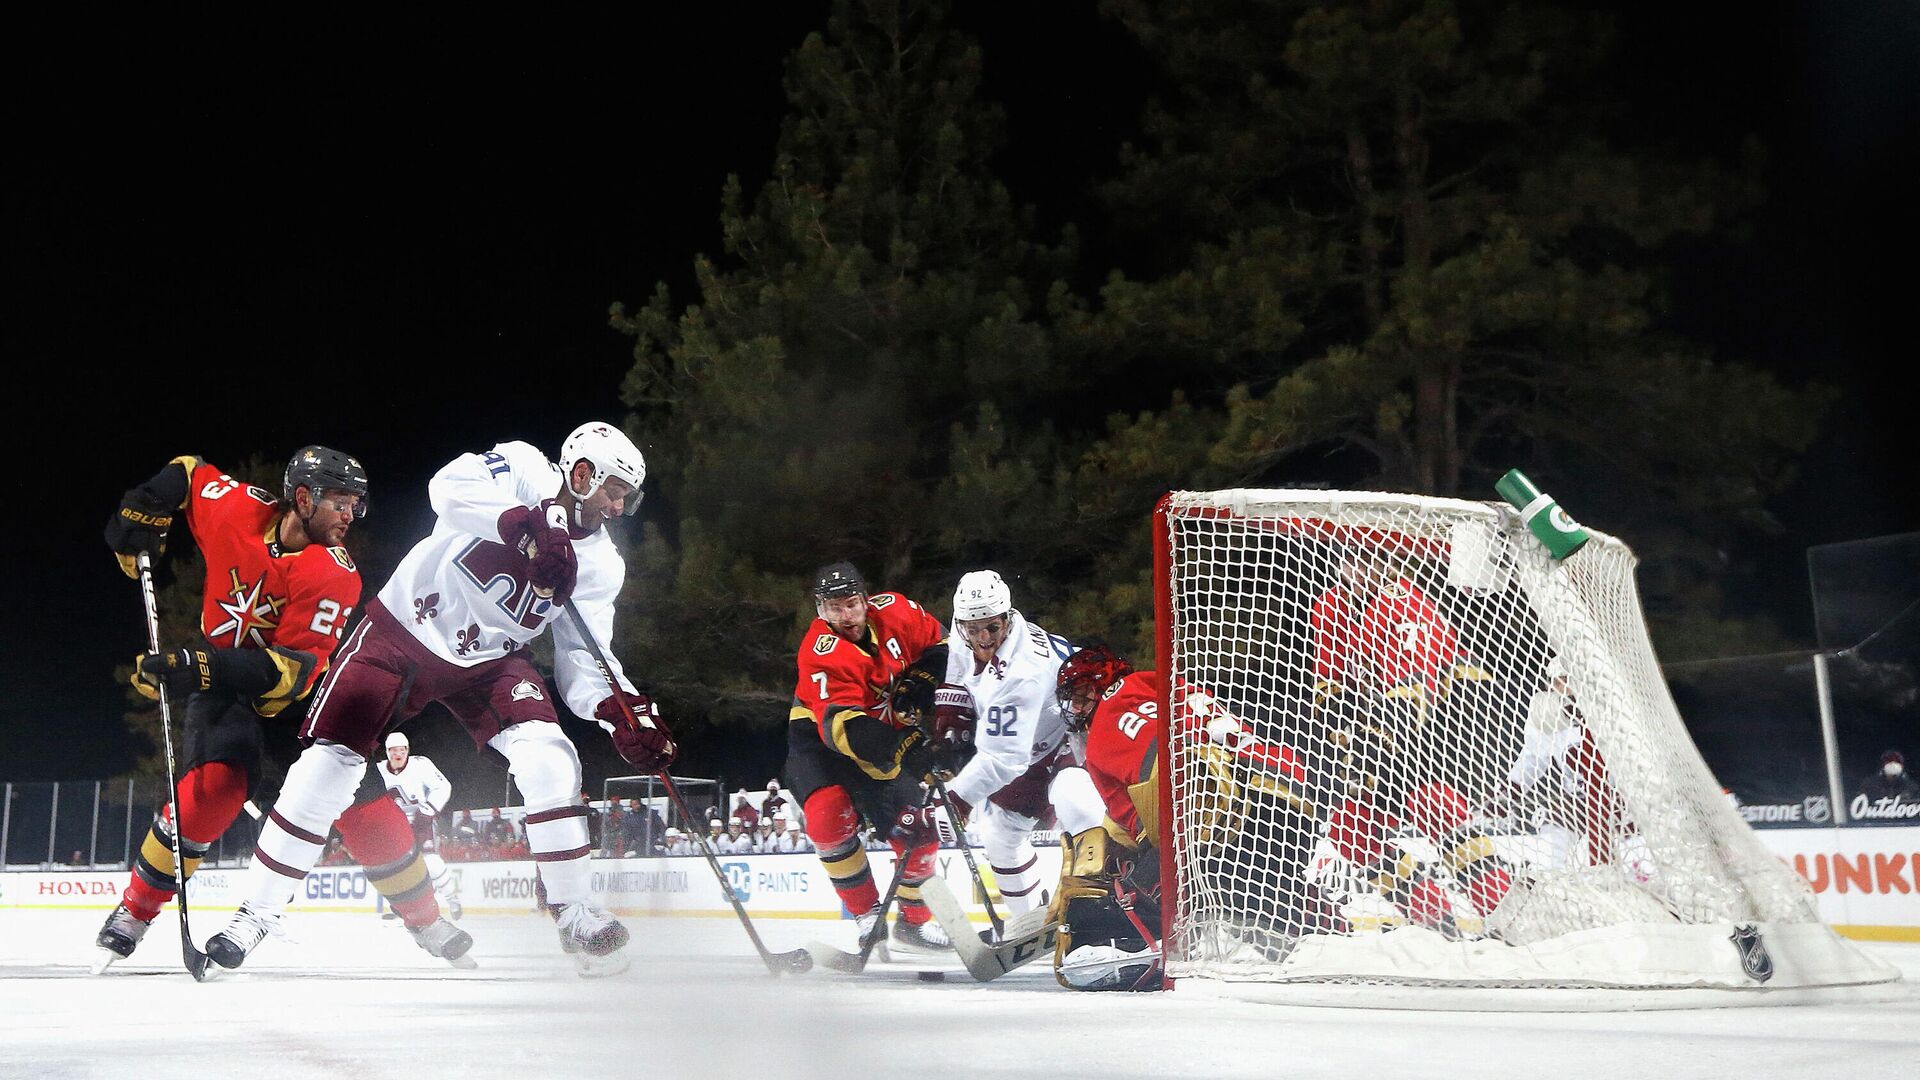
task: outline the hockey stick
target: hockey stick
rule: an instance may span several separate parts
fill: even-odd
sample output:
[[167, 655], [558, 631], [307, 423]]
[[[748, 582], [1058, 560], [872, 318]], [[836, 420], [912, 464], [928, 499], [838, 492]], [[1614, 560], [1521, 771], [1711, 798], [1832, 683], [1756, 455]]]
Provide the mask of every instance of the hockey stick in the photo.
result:
[[[943, 781], [936, 778], [932, 781], [933, 789], [946, 809], [958, 835], [958, 845], [985, 907], [996, 940], [1005, 937], [1005, 925], [993, 906], [990, 895], [966, 837], [964, 829]], [[948, 927], [950, 937], [953, 930]]]
[[[195, 946], [190, 933], [188, 903], [181, 848], [180, 808], [171, 730], [170, 696], [164, 680], [157, 685], [172, 822], [169, 835], [173, 858], [173, 876], [176, 887], [175, 899], [178, 911], [184, 961], [187, 969], [196, 981], [205, 981], [208, 976], [208, 957]], [[150, 652], [160, 652], [158, 613], [149, 554], [141, 552], [136, 556]]]
[[[770, 952], [758, 934], [705, 836], [698, 838], [701, 851], [743, 927], [770, 974], [803, 973], [811, 968], [813, 959], [806, 949], [777, 953]], [[624, 691], [614, 676], [609, 660], [570, 598], [563, 605], [576, 632], [588, 646], [604, 679], [629, 724], [638, 729], [639, 723], [626, 700]], [[656, 776], [663, 784], [671, 802], [686, 821], [695, 820], [670, 774], [663, 768]]]
[[973, 928], [963, 908], [943, 879], [935, 875], [922, 888], [922, 898], [953, 941], [956, 953], [969, 973], [979, 982], [991, 981], [1054, 951], [1056, 938], [1061, 924], [1047, 922], [1048, 909], [1037, 907], [1008, 920], [999, 940], [990, 943], [983, 940]]
[[[886, 915], [891, 907], [902, 884], [912, 849], [908, 847], [897, 854], [895, 871], [878, 908], [873, 926], [862, 939], [859, 953], [849, 953], [819, 942], [809, 943], [808, 950], [818, 964], [844, 973], [857, 974], [864, 970], [876, 946], [886, 935]], [[934, 792], [929, 790], [919, 807], [923, 810], [931, 806]]]

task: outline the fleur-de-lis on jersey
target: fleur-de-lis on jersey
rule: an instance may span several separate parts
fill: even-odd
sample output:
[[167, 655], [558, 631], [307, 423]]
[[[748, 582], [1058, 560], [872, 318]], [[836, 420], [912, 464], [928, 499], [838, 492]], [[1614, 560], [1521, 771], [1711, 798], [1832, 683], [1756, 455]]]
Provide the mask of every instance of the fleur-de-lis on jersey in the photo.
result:
[[414, 615], [416, 624], [423, 624], [426, 619], [437, 617], [438, 613], [437, 606], [441, 599], [437, 592], [424, 598], [414, 598]]
[[456, 650], [457, 655], [464, 656], [478, 646], [479, 626], [475, 623], [457, 633], [458, 646]]

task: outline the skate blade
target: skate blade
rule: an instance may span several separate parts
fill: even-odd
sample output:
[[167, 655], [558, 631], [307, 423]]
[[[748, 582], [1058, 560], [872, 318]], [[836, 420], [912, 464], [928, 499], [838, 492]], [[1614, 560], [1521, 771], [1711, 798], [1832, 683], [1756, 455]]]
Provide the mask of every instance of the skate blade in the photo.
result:
[[90, 974], [95, 975], [103, 974], [116, 962], [124, 958], [118, 954], [107, 949], [98, 949], [100, 954], [91, 964], [89, 970]]
[[574, 955], [577, 972], [581, 978], [604, 978], [624, 972], [630, 967], [630, 959], [622, 952], [617, 952], [607, 956], [595, 957], [582, 953]]
[[476, 970], [479, 965], [468, 953], [455, 958], [445, 958], [450, 965], [459, 970], [467, 971]]

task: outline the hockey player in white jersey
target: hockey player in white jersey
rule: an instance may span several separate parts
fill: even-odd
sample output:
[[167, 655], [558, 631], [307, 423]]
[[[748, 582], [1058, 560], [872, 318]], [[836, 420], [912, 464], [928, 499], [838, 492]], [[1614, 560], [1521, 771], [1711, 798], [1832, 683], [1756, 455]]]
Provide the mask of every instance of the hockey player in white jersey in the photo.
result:
[[321, 851], [329, 825], [350, 806], [356, 784], [385, 731], [438, 701], [462, 723], [476, 743], [502, 753], [526, 806], [526, 835], [549, 909], [556, 918], [563, 947], [589, 976], [623, 969], [627, 929], [591, 901], [588, 821], [579, 755], [559, 726], [545, 681], [529, 660], [529, 645], [553, 624], [555, 676], [560, 695], [576, 715], [598, 719], [625, 760], [642, 772], [659, 772], [673, 760], [676, 748], [653, 703], [610, 661], [623, 701], [612, 696], [591, 647], [562, 614], [570, 599], [601, 646], [609, 646], [625, 565], [603, 524], [637, 508], [646, 467], [638, 448], [614, 425], [588, 422], [565, 439], [557, 466], [530, 444], [515, 441], [461, 456], [442, 468], [428, 484], [435, 529], [408, 553], [340, 650], [299, 734], [307, 748], [289, 772], [279, 801], [260, 835], [241, 911], [206, 949], [223, 966], [236, 967], [270, 930]]
[[452, 874], [437, 850], [437, 817], [447, 804], [451, 794], [451, 783], [429, 758], [412, 754], [408, 736], [395, 730], [385, 738], [385, 758], [373, 767], [385, 789], [396, 793], [402, 809], [408, 814], [433, 890], [449, 917], [458, 920], [463, 909], [455, 893]]
[[946, 786], [962, 816], [977, 816], [989, 860], [1008, 908], [1016, 915], [1044, 903], [1037, 857], [1029, 836], [1034, 829], [1056, 827], [1075, 834], [1100, 824], [1105, 807], [1090, 777], [1077, 761], [1055, 690], [1058, 670], [1072, 650], [1066, 641], [1027, 621], [1011, 604], [1010, 589], [996, 572], [980, 569], [962, 576], [955, 594], [946, 683], [936, 694], [936, 735], [971, 721], [975, 754]]

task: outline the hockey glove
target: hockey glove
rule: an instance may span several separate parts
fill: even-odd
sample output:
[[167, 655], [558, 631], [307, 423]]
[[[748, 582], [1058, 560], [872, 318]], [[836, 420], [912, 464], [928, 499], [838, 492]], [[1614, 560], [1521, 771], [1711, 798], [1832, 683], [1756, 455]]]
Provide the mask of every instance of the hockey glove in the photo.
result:
[[902, 808], [896, 815], [889, 832], [890, 838], [899, 842], [909, 849], [938, 844], [939, 838], [934, 812], [931, 806]]
[[617, 750], [625, 761], [643, 772], [654, 773], [665, 770], [673, 762], [678, 749], [660, 717], [658, 706], [646, 693], [622, 693], [618, 697], [610, 696], [601, 701], [595, 711], [595, 717], [612, 725], [611, 737]]
[[927, 738], [917, 730], [908, 735], [901, 758], [902, 774], [927, 781], [937, 779], [943, 782], [951, 778], [961, 765], [959, 750], [956, 744], [942, 740]]
[[138, 578], [136, 556], [143, 552], [156, 556], [164, 553], [167, 533], [174, 519], [175, 507], [143, 486], [127, 491], [119, 508], [107, 524], [104, 537], [128, 578]]
[[178, 698], [195, 691], [211, 690], [215, 681], [210, 655], [207, 651], [182, 647], [155, 653], [150, 652], [136, 657], [132, 684], [137, 691], [151, 700], [159, 700], [158, 687], [164, 684], [171, 697]]
[[943, 684], [934, 691], [934, 700], [932, 733], [935, 738], [955, 743], [968, 744], [973, 743], [976, 720], [975, 706], [971, 693], [964, 687], [957, 684]]

